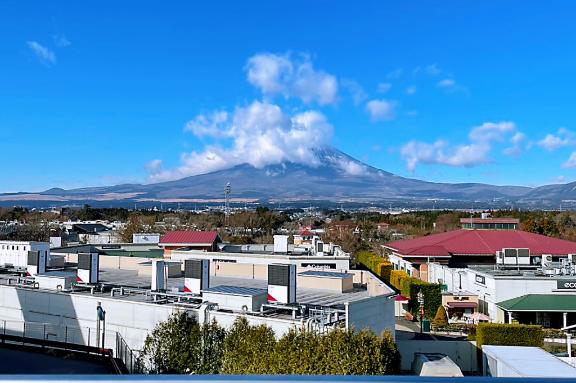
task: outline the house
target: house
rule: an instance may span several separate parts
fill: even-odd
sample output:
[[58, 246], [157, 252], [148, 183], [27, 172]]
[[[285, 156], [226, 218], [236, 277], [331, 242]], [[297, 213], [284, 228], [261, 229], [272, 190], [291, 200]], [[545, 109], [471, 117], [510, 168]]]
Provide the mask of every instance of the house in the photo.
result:
[[170, 257], [172, 250], [179, 249], [210, 251], [214, 252], [218, 250], [217, 245], [222, 242], [222, 241], [217, 231], [171, 231], [162, 236], [158, 245], [164, 250], [164, 257]]
[[[412, 275], [427, 281], [427, 263], [434, 262], [454, 268], [465, 268], [471, 265], [494, 265], [508, 258], [518, 260], [518, 265], [535, 267], [542, 264], [544, 255], [552, 261], [557, 261], [561, 258], [566, 258], [572, 254], [576, 254], [576, 242], [567, 241], [542, 235], [518, 230], [486, 229], [479, 230], [473, 229], [462, 229], [410, 239], [391, 242], [383, 245], [383, 249], [396, 269], [403, 270]], [[509, 256], [509, 252], [514, 252], [515, 256]]]

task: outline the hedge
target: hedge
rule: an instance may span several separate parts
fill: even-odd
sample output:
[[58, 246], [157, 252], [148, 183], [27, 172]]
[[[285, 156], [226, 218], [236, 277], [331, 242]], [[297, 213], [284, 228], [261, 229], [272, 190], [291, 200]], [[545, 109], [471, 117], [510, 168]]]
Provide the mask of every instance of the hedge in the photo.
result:
[[424, 318], [433, 319], [441, 303], [441, 285], [425, 282], [410, 276], [406, 272], [399, 270], [391, 270], [390, 284], [401, 292], [401, 294], [409, 298], [408, 309], [411, 313], [417, 317], [419, 317], [420, 307], [418, 300], [418, 294], [421, 290], [423, 294], [424, 302]]
[[544, 343], [544, 333], [541, 326], [533, 325], [509, 324], [479, 323], [476, 329], [476, 336], [477, 346], [488, 345], [528, 346], [543, 347]]
[[375, 274], [383, 279], [387, 282], [391, 281], [390, 280], [390, 274], [393, 268], [391, 263], [386, 260], [385, 258], [368, 251], [361, 251], [357, 253], [356, 258], [359, 263], [363, 265]]

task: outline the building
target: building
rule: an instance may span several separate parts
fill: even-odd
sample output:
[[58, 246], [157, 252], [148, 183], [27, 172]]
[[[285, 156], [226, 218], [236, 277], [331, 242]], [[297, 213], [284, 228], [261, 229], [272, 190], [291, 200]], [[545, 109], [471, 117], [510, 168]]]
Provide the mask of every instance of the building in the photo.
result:
[[490, 218], [483, 213], [483, 218], [464, 218], [460, 219], [460, 224], [463, 229], [490, 230], [518, 230], [519, 224], [519, 220], [512, 218]]
[[168, 258], [170, 257], [172, 251], [178, 249], [196, 250], [205, 251], [217, 251], [217, 245], [222, 242], [222, 241], [217, 231], [173, 231], [167, 233], [160, 238], [159, 245], [164, 251], [164, 256]]
[[499, 230], [485, 229], [479, 230], [461, 229], [443, 233], [430, 235], [419, 238], [397, 241], [383, 245], [383, 249], [396, 269], [403, 270], [412, 275], [427, 281], [427, 263], [432, 262], [438, 263], [455, 268], [463, 268], [473, 265], [491, 265], [502, 263], [524, 267], [534, 267], [540, 265], [545, 257], [551, 262], [576, 254], [576, 242], [563, 240], [518, 230]]
[[469, 308], [474, 308], [478, 318], [500, 323], [509, 323], [516, 322], [524, 324], [537, 324], [546, 327], [559, 328], [568, 326], [576, 323], [576, 270], [572, 263], [568, 271], [559, 263], [554, 264], [548, 268], [543, 268], [528, 270], [505, 268], [497, 268], [493, 266], [475, 266], [457, 269], [436, 263], [430, 263], [428, 270], [429, 283], [441, 283], [447, 295], [463, 295], [468, 296]]
[[99, 223], [82, 223], [78, 224], [73, 224], [71, 228], [71, 233], [76, 233], [80, 242], [88, 244], [109, 244], [122, 242], [121, 241], [118, 233], [107, 226]]
[[42, 255], [48, 259], [50, 255], [50, 244], [46, 242], [20, 241], [0, 241], [0, 267], [6, 267], [8, 266], [25, 268], [28, 263], [28, 255], [30, 251], [39, 251], [43, 253]]
[[131, 241], [135, 244], [159, 244], [161, 235], [157, 233], [134, 233], [133, 236], [133, 241]]
[[[73, 336], [95, 345], [96, 306], [100, 304], [106, 312], [106, 330], [119, 333], [131, 349], [141, 350], [146, 337], [156, 324], [169, 318], [173, 313], [185, 311], [202, 323], [209, 323], [213, 320], [228, 329], [238, 317], [244, 317], [253, 325], [263, 324], [272, 328], [278, 337], [293, 329], [305, 328], [323, 333], [335, 327], [360, 329], [367, 328], [378, 334], [387, 329], [394, 335], [394, 291], [367, 271], [353, 271], [346, 273], [304, 270], [288, 265], [261, 265], [229, 264], [227, 268], [220, 269], [213, 264], [207, 265], [206, 273], [196, 273], [197, 268], [183, 264], [185, 273], [169, 278], [164, 271], [166, 260], [152, 261], [152, 274], [143, 275], [137, 270], [116, 267], [118, 260], [102, 255], [98, 260], [99, 270], [96, 284], [76, 285], [66, 282], [78, 272], [74, 268], [61, 272], [52, 272], [27, 279], [25, 283], [7, 283], [8, 278], [16, 279], [8, 274], [0, 274], [0, 318], [8, 328], [22, 328], [22, 322], [37, 322], [49, 325], [52, 339], [62, 339]], [[201, 280], [198, 292], [183, 292], [188, 279]], [[116, 341], [114, 336], [106, 335], [106, 347], [114, 348]], [[287, 301], [282, 300], [282, 287], [295, 292], [286, 296]], [[54, 278], [62, 280], [62, 284], [56, 285]], [[279, 269], [290, 271], [285, 276]], [[269, 299], [272, 293], [276, 299]]]
[[576, 369], [569, 364], [542, 349], [537, 347], [504, 346], [492, 345], [482, 345], [483, 357], [483, 367], [484, 375], [501, 378], [539, 378], [543, 379], [558, 378], [564, 378], [567, 380], [574, 380], [576, 377]]
[[346, 271], [350, 269], [350, 255], [343, 251], [340, 246], [330, 243], [325, 243], [315, 235], [310, 244], [301, 243], [297, 245], [288, 244], [288, 236], [276, 235], [274, 244], [259, 244], [243, 245], [219, 244], [216, 249], [208, 251], [204, 249], [183, 248], [171, 250], [169, 255], [171, 259], [181, 261], [187, 259], [206, 259], [222, 267], [229, 263], [264, 265], [276, 263], [284, 263], [293, 264], [297, 267]]

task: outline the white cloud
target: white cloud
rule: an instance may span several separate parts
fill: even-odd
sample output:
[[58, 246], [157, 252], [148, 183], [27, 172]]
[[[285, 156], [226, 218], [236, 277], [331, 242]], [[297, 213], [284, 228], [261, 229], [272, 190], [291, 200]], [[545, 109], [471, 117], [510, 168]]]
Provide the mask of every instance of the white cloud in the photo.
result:
[[414, 86], [407, 87], [405, 91], [407, 95], [412, 95], [416, 94], [417, 90], [418, 89]]
[[330, 143], [333, 129], [324, 116], [315, 110], [291, 115], [284, 113], [279, 106], [265, 102], [254, 101], [250, 105], [238, 108], [224, 119], [222, 112], [197, 117], [187, 125], [187, 130], [217, 139], [225, 138], [233, 140], [229, 148], [218, 145], [206, 146], [204, 150], [186, 153], [181, 156], [181, 166], [175, 169], [155, 172], [150, 175], [150, 181], [154, 182], [181, 178], [187, 176], [207, 173], [213, 171], [229, 168], [236, 165], [247, 163], [258, 168], [287, 161], [315, 166], [319, 162], [313, 151]]
[[572, 168], [576, 167], [576, 152], [572, 152], [570, 156], [567, 161], [566, 161], [561, 165], [563, 169], [564, 168]]
[[386, 93], [391, 89], [392, 85], [389, 83], [379, 83], [377, 87], [377, 91], [380, 93]]
[[492, 148], [492, 143], [503, 140], [505, 136], [516, 131], [516, 125], [512, 122], [501, 122], [497, 123], [487, 122], [470, 130], [468, 137], [470, 142], [468, 143], [454, 146], [443, 140], [438, 140], [432, 143], [413, 141], [409, 142], [402, 147], [400, 152], [406, 163], [407, 169], [413, 173], [418, 163], [431, 164], [439, 164], [458, 167], [471, 167], [486, 163], [490, 161], [489, 155]]
[[225, 130], [225, 125], [228, 121], [228, 113], [224, 111], [216, 111], [207, 116], [202, 114], [197, 116], [192, 120], [187, 123], [184, 129], [191, 132], [195, 135], [200, 137], [205, 136], [220, 136]]
[[56, 64], [56, 56], [54, 52], [42, 45], [35, 41], [27, 41], [27, 45], [41, 62], [49, 64]]
[[341, 83], [342, 87], [346, 89], [351, 94], [354, 104], [357, 105], [365, 101], [368, 96], [360, 84], [353, 80], [346, 79], [342, 79], [340, 83]]
[[315, 102], [321, 105], [331, 104], [337, 101], [338, 87], [338, 82], [335, 76], [314, 68], [309, 57], [305, 55], [296, 56], [289, 54], [280, 55], [269, 53], [263, 53], [252, 56], [248, 61], [246, 66], [248, 81], [266, 96], [282, 95], [287, 98], [295, 97], [300, 99], [307, 104]]
[[375, 99], [369, 101], [366, 105], [366, 109], [370, 116], [373, 122], [379, 121], [392, 120], [395, 115], [395, 106], [394, 102], [389, 101], [381, 99]]
[[71, 45], [71, 43], [64, 34], [55, 34], [57, 35], [53, 35], [53, 40], [55, 45], [59, 48], [63, 48], [67, 47]]
[[522, 149], [521, 144], [525, 141], [526, 137], [524, 133], [520, 132], [516, 132], [510, 139], [510, 143], [511, 145], [505, 149], [503, 150], [504, 154], [515, 157], [519, 156], [522, 152]]
[[149, 161], [146, 165], [146, 169], [150, 174], [154, 174], [160, 172], [163, 164], [162, 160], [158, 159], [156, 159]]
[[564, 128], [560, 128], [557, 132], [557, 134], [548, 134], [541, 140], [536, 143], [543, 148], [548, 151], [553, 151], [558, 149], [562, 147], [574, 145], [576, 144], [576, 138], [574, 133]]
[[444, 79], [442, 80], [441, 80], [437, 83], [438, 87], [446, 89], [451, 89], [455, 87], [456, 85], [456, 84], [455, 80], [451, 79]]

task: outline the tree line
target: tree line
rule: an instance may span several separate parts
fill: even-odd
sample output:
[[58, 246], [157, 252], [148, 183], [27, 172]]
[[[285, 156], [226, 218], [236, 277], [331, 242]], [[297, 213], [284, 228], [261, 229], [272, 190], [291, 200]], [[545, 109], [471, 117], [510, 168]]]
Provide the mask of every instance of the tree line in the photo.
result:
[[227, 332], [215, 322], [207, 324], [200, 324], [185, 312], [173, 314], [167, 321], [158, 324], [147, 337], [138, 361], [141, 372], [152, 374], [250, 374], [254, 375], [271, 374], [312, 375], [383, 375], [398, 374], [400, 366], [400, 357], [391, 334], [386, 332], [378, 336], [367, 330], [356, 332], [352, 330], [335, 329], [324, 335], [302, 329], [292, 329], [278, 340], [270, 327], [263, 325], [250, 325], [245, 317], [239, 317]]

